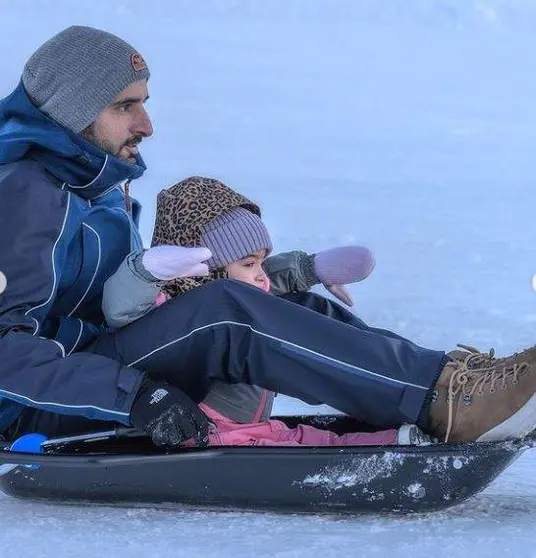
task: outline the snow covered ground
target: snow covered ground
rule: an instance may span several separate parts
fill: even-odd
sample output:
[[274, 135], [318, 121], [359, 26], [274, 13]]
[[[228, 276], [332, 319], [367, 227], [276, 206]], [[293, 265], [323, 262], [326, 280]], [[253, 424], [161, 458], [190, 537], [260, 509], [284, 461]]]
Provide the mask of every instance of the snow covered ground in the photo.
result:
[[15, 501], [0, 496], [0, 523], [2, 531], [2, 556], [20, 558], [78, 557], [165, 558], [188, 557], [278, 558], [405, 557], [470, 557], [488, 558], [507, 556], [525, 558], [536, 556], [536, 484], [532, 476], [536, 460], [523, 457], [486, 492], [466, 504], [445, 512], [412, 516], [314, 516], [180, 510], [135, 509], [100, 507], [77, 508]]
[[[532, 0], [251, 0], [165, 0], [150, 2], [135, 0], [0, 0], [2, 68], [1, 97], [16, 86], [24, 61], [41, 42], [68, 24], [90, 24], [115, 32], [137, 45], [152, 69], [148, 107], [155, 121], [155, 135], [142, 149], [150, 171], [133, 188], [144, 205], [143, 234], [150, 241], [155, 197], [160, 189], [192, 173], [219, 177], [261, 203], [278, 251], [297, 248], [313, 251], [334, 245], [357, 242], [370, 246], [376, 252], [377, 268], [366, 282], [352, 287], [357, 313], [371, 324], [392, 329], [432, 348], [450, 348], [459, 341], [506, 353], [536, 342], [536, 297], [530, 279], [536, 271], [535, 167], [536, 127], [536, 1]], [[1, 557], [57, 557], [234, 556], [308, 557], [373, 556], [536, 556], [536, 451], [527, 453], [482, 495], [449, 512], [412, 517], [287, 516], [181, 510], [78, 508], [21, 502], [0, 495]], [[298, 402], [278, 398], [279, 410], [290, 412], [305, 408]]]

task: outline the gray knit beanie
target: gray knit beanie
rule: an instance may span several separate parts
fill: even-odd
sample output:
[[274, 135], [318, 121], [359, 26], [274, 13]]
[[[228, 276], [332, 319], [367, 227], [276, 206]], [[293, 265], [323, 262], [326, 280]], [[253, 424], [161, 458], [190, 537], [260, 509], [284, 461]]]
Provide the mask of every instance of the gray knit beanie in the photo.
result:
[[267, 229], [259, 216], [242, 207], [238, 207], [227, 211], [218, 216], [202, 227], [201, 243], [212, 251], [212, 258], [206, 261], [210, 270], [220, 268], [244, 258], [259, 250], [266, 249], [268, 255], [272, 250], [272, 243]]
[[115, 35], [94, 28], [81, 26], [71, 26], [48, 40], [30, 57], [23, 70], [22, 81], [28, 95], [39, 110], [72, 132], [79, 133], [96, 120], [97, 116], [112, 103], [113, 99], [123, 90], [138, 80], [148, 79], [150, 74], [145, 62], [139, 53], [130, 45]]

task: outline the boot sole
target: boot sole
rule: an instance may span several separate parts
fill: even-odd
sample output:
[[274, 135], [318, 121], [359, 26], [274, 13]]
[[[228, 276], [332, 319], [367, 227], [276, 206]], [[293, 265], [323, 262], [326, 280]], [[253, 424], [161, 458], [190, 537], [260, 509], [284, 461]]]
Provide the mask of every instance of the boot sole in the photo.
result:
[[489, 430], [479, 437], [476, 441], [481, 442], [498, 441], [515, 438], [521, 438], [536, 428], [536, 394], [534, 394], [529, 401], [514, 414], [506, 420]]

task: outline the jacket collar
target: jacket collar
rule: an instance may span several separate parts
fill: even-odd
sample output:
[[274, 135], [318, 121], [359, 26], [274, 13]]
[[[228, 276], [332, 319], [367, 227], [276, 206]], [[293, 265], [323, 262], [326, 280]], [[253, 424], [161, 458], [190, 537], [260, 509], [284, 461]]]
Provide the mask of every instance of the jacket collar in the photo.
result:
[[78, 195], [87, 199], [92, 199], [103, 194], [121, 181], [132, 180], [141, 177], [147, 167], [139, 154], [134, 165], [105, 152], [90, 142], [64, 128], [37, 109], [30, 100], [22, 84], [20, 82], [16, 89], [7, 97], [0, 102], [0, 164], [6, 164], [29, 158], [36, 161], [68, 188]]

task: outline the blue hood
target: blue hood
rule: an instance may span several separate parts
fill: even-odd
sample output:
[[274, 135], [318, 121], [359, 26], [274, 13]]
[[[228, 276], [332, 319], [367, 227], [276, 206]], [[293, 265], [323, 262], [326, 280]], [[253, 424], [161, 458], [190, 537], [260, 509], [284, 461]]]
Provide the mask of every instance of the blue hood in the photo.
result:
[[38, 162], [60, 181], [66, 184], [79, 196], [89, 199], [97, 197], [121, 181], [135, 179], [141, 177], [146, 168], [142, 158], [138, 154], [135, 165], [105, 152], [90, 142], [62, 127], [37, 109], [30, 100], [21, 82], [16, 89], [7, 97], [0, 101], [0, 165], [18, 161], [25, 157], [30, 158]]

